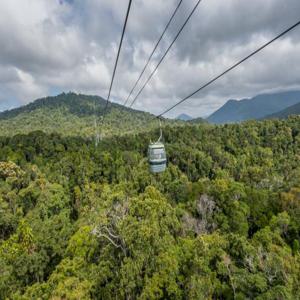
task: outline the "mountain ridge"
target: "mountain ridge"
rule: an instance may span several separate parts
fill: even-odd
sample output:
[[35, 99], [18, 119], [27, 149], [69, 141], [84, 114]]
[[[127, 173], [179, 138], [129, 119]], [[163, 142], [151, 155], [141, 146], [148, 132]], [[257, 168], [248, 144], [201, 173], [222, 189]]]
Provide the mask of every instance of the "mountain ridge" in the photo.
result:
[[190, 115], [183, 113], [179, 115], [175, 118], [178, 120], [187, 121], [189, 121], [193, 119]]
[[[99, 130], [101, 135], [121, 135], [129, 133], [140, 132], [158, 128], [159, 124], [155, 116], [147, 112], [132, 109], [116, 103], [109, 102], [104, 123], [100, 123], [100, 119], [107, 101], [98, 96], [71, 93], [63, 93], [56, 96], [41, 98], [21, 107], [5, 111], [0, 113], [0, 135], [26, 134], [32, 131], [41, 130], [47, 133], [55, 132], [67, 136], [79, 136], [90, 137], [95, 135], [95, 121], [97, 121]], [[179, 124], [183, 121], [175, 120], [165, 119], [164, 124]]]
[[287, 118], [292, 115], [300, 115], [300, 102], [298, 103], [278, 112], [277, 113], [266, 116], [265, 119], [272, 119], [274, 118], [283, 119]]
[[[106, 100], [100, 96], [94, 95], [88, 95], [73, 93], [74, 92], [64, 93], [54, 96], [49, 96], [37, 99], [25, 105], [15, 108], [7, 110], [0, 112], [0, 120], [2, 119], [14, 117], [21, 113], [26, 112], [30, 112], [43, 107], [44, 105], [50, 108], [56, 108], [59, 106], [67, 106], [71, 113], [80, 115], [91, 114], [95, 113], [95, 106], [99, 108], [104, 108], [106, 104]], [[137, 112], [143, 112], [136, 110], [132, 109], [123, 106], [117, 103], [109, 102], [108, 110], [110, 106], [122, 108], [122, 109]], [[82, 106], [83, 103], [86, 106]]]
[[280, 111], [288, 107], [300, 102], [300, 91], [289, 91], [285, 92], [266, 94], [260, 94], [254, 97], [239, 100], [231, 99], [227, 101], [224, 105], [208, 117], [206, 120], [212, 123], [220, 124], [225, 123], [230, 123], [239, 122], [251, 119], [260, 119], [266, 116]]

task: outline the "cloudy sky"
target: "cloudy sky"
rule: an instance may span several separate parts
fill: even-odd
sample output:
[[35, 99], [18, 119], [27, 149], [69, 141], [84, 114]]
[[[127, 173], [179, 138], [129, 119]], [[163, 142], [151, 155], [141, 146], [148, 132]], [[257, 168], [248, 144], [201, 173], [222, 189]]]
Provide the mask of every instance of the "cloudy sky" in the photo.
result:
[[[37, 98], [69, 91], [99, 95], [106, 98], [128, 2], [124, 0], [0, 0], [0, 111], [25, 104]], [[300, 19], [300, 0], [203, 0], [187, 26], [147, 87], [136, 102], [134, 108], [146, 110], [157, 114], [192, 92], [204, 83]], [[208, 115], [231, 98], [239, 99], [266, 92], [300, 89], [300, 27], [275, 43], [228, 75], [174, 110], [167, 115], [171, 117], [184, 112], [196, 117]], [[129, 20], [112, 93], [112, 101], [123, 103], [157, 40], [179, 0], [133, 0]], [[183, 0], [183, 3], [149, 69], [147, 75], [161, 56], [195, 4], [198, 0]]]

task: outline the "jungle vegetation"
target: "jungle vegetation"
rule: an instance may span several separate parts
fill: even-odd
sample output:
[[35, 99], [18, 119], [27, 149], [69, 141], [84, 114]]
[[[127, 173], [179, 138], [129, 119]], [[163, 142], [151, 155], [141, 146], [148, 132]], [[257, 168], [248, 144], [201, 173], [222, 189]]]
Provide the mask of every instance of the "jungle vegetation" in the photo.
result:
[[165, 125], [164, 139], [168, 156], [168, 169], [162, 174], [149, 174], [146, 155], [148, 142], [159, 134], [157, 130], [141, 133], [107, 137], [96, 148], [91, 140], [83, 136], [66, 136], [61, 133], [48, 133], [34, 131], [27, 134], [3, 135], [0, 139], [0, 299], [26, 300], [31, 299], [255, 299], [300, 299], [300, 117], [294, 117], [284, 120], [249, 121], [241, 124], [220, 125], [198, 124], [183, 126]]

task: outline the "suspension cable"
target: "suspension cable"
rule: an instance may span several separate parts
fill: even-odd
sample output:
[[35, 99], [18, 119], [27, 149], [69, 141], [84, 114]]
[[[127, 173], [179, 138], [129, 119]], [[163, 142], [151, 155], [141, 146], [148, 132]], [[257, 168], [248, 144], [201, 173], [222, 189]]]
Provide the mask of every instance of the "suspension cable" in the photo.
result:
[[126, 106], [134, 90], [138, 84], [141, 79], [151, 60], [161, 41], [170, 25], [175, 16], [183, 1], [184, 0], [180, 0], [174, 11], [169, 20], [166, 26], [158, 40], [149, 57], [145, 65], [131, 90], [124, 103], [123, 106]]
[[[126, 28], [129, 16], [130, 8], [131, 8], [132, 0], [129, 0], [128, 6], [126, 14], [125, 21], [123, 26], [121, 38], [119, 44], [119, 46], [116, 59], [114, 66], [112, 77], [109, 89], [108, 95], [104, 109], [102, 114], [101, 117], [100, 123], [102, 124], [104, 123], [104, 119], [106, 114], [109, 102], [114, 80], [117, 67], [121, 49]], [[95, 145], [97, 148], [100, 139], [99, 128], [97, 121], [97, 113], [95, 110], [95, 118], [94, 122], [95, 132]]]
[[163, 61], [170, 50], [174, 44], [185, 27], [196, 10], [198, 6], [202, 0], [198, 0], [196, 4], [191, 12], [183, 24], [173, 40], [168, 48], [150, 75], [140, 90], [135, 97], [130, 105], [130, 109], [131, 108], [144, 89], [151, 79], [157, 70], [160, 65]]
[[300, 21], [299, 21], [293, 25], [279, 34], [274, 38], [266, 43], [250, 54], [245, 57], [217, 76], [212, 79], [202, 86], [172, 106], [160, 114], [155, 117], [159, 118], [161, 117], [182, 103], [186, 101], [190, 98], [216, 81], [225, 75], [253, 56], [277, 40], [291, 31], [295, 28], [300, 25]]
[[108, 105], [110, 97], [113, 84], [117, 67], [119, 58], [122, 45], [125, 32], [129, 15], [130, 10], [132, 2], [132, 0], [129, 0], [126, 16], [125, 21], [123, 27], [122, 33], [119, 45], [117, 56], [115, 63], [112, 77], [111, 81], [108, 95], [105, 107], [103, 113], [103, 120], [108, 106]]

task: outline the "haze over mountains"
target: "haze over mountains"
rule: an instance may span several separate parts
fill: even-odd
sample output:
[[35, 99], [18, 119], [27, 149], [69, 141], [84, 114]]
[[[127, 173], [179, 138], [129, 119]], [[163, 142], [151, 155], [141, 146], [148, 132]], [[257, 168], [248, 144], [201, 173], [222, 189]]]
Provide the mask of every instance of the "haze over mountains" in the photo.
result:
[[[239, 101], [235, 100], [230, 100], [226, 103], [219, 109], [207, 118], [209, 122], [218, 124], [239, 122], [251, 119], [261, 119], [268, 116], [279, 112], [300, 102], [300, 91], [290, 91], [288, 92], [283, 92], [279, 93], [267, 94], [258, 95], [252, 98], [248, 99], [244, 99]], [[293, 115], [293, 107], [287, 112]]]

